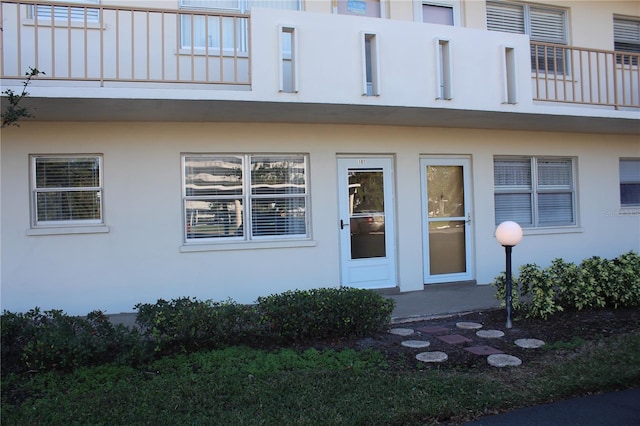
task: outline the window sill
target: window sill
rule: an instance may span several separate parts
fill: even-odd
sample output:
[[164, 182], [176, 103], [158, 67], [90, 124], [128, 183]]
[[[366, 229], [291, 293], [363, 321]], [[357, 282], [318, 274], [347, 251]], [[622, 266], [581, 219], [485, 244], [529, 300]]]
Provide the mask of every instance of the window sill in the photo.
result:
[[542, 235], [561, 234], [565, 234], [580, 233], [584, 232], [583, 228], [575, 226], [570, 227], [556, 227], [534, 228], [523, 228], [523, 233], [525, 236], [530, 235]]
[[106, 233], [110, 232], [110, 227], [102, 225], [96, 226], [87, 226], [65, 227], [59, 227], [37, 228], [30, 229], [26, 230], [26, 235], [30, 236], [53, 235], [60, 235], [83, 234], [91, 234]]
[[250, 242], [222, 243], [213, 244], [209, 243], [197, 244], [199, 243], [183, 244], [180, 248], [180, 252], [186, 253], [191, 252], [216, 251], [247, 250], [265, 249], [286, 248], [309, 247], [315, 247], [318, 242], [311, 240], [288, 240], [286, 241], [272, 241], [258, 242], [254, 241]]
[[[85, 25], [85, 20], [61, 20], [57, 19], [53, 20], [46, 18], [41, 18], [37, 20], [37, 26], [40, 27], [71, 28], [78, 29], [99, 30], [103, 30], [105, 29], [99, 21], [88, 20]], [[31, 18], [25, 19], [21, 23], [25, 26], [36, 26], [36, 20]]]

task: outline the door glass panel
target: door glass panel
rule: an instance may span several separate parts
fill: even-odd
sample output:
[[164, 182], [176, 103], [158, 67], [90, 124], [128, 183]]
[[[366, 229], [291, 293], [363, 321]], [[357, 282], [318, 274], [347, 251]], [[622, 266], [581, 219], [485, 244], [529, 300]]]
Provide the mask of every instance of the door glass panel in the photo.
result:
[[464, 192], [463, 169], [461, 166], [427, 166], [427, 179], [428, 213], [428, 218], [464, 217]]
[[466, 268], [465, 227], [465, 221], [450, 221], [448, 222], [431, 222], [429, 226], [429, 241], [430, 275], [458, 273], [465, 272]]
[[427, 190], [428, 206], [430, 275], [434, 275], [466, 272], [465, 220], [450, 220], [454, 218], [465, 217], [464, 183], [463, 166], [427, 166]]
[[349, 193], [349, 207], [351, 242], [351, 259], [386, 257], [385, 232], [384, 189], [382, 169], [348, 169]]

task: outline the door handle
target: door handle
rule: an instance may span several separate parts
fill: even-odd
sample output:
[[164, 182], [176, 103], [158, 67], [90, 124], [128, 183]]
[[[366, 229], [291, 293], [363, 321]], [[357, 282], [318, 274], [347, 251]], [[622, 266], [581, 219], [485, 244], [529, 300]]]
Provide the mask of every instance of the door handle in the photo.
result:
[[343, 227], [347, 227], [350, 225], [347, 223], [345, 223], [341, 218], [340, 222], [340, 226], [341, 230], [345, 228]]

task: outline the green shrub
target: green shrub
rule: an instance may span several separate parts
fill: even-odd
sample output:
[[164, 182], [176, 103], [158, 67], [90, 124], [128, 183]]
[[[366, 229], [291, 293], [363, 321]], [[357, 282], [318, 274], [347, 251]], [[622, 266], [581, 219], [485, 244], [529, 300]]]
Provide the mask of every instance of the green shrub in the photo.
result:
[[220, 347], [224, 345], [241, 342], [243, 338], [260, 334], [255, 307], [238, 304], [232, 301], [222, 302], [216, 302], [209, 300], [201, 301], [194, 298], [183, 297], [169, 301], [160, 298], [155, 304], [137, 304], [134, 308], [138, 311], [136, 322], [141, 328], [145, 337], [149, 339], [156, 352], [168, 353]]
[[636, 253], [632, 252], [628, 252], [613, 260], [613, 271], [607, 292], [607, 304], [614, 307], [623, 306], [640, 306], [640, 256]]
[[131, 364], [141, 361], [144, 357], [138, 333], [122, 325], [113, 325], [101, 311], [90, 312], [86, 318], [70, 316], [59, 310], [42, 311], [37, 307], [25, 313], [13, 313], [5, 311], [1, 317], [2, 327], [2, 374], [32, 370], [54, 370], [69, 371], [80, 366], [89, 366], [112, 362]]
[[[524, 311], [526, 316], [545, 319], [557, 312], [569, 309], [578, 310], [600, 308], [608, 306], [615, 308], [640, 305], [640, 256], [633, 252], [628, 252], [611, 261], [597, 256], [585, 259], [578, 265], [559, 259], [554, 259], [549, 267], [541, 268], [535, 264], [525, 264], [520, 267], [518, 276], [513, 279], [512, 299], [514, 311]], [[505, 274], [501, 273], [492, 284], [497, 287], [495, 296], [503, 301], [505, 297]]]
[[394, 303], [372, 291], [342, 288], [295, 291], [259, 298], [258, 305], [240, 305], [230, 300], [225, 302], [202, 301], [186, 297], [166, 301], [162, 299], [153, 304], [138, 304], [134, 307], [138, 312], [136, 320], [139, 327], [131, 329], [122, 325], [115, 325], [100, 311], [90, 312], [86, 318], [70, 316], [59, 310], [43, 311], [37, 308], [23, 314], [5, 312], [2, 316], [2, 374], [18, 373], [30, 370], [55, 370], [68, 371], [81, 366], [89, 366], [113, 362], [130, 365], [150, 360], [153, 356], [215, 348], [236, 344], [250, 345], [253, 341], [288, 342], [306, 339], [360, 335], [380, 331], [388, 324]]
[[394, 302], [370, 290], [347, 288], [317, 288], [319, 289], [289, 291], [282, 293], [258, 298], [258, 308], [262, 323], [266, 325], [272, 335], [284, 341], [298, 341], [312, 339], [365, 335], [383, 330], [388, 324], [394, 306]]

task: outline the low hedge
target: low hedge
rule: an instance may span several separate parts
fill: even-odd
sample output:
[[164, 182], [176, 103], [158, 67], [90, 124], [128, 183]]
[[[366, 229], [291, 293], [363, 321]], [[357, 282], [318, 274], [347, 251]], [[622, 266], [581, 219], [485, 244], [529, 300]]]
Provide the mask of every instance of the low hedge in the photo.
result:
[[[568, 310], [577, 310], [607, 307], [614, 308], [640, 306], [640, 257], [636, 252], [630, 251], [610, 260], [596, 256], [585, 259], [579, 264], [567, 262], [560, 258], [554, 259], [546, 269], [534, 264], [527, 264], [520, 266], [518, 275], [512, 279], [512, 303], [514, 311], [518, 311], [529, 317], [546, 319], [557, 312]], [[497, 288], [496, 297], [501, 300], [505, 300], [506, 288], [506, 278], [504, 272], [492, 282]]]
[[369, 290], [349, 288], [321, 288], [303, 291], [291, 291], [259, 298], [257, 307], [261, 323], [265, 324], [270, 334], [286, 342], [349, 336], [357, 336], [378, 332], [388, 325], [395, 302]]
[[101, 311], [93, 311], [84, 318], [76, 316], [70, 316], [59, 310], [42, 311], [37, 307], [25, 313], [13, 313], [5, 311], [1, 317], [1, 359], [2, 375], [16, 372], [50, 370], [69, 371], [80, 366], [89, 366], [115, 362], [130, 365], [143, 361], [145, 350], [137, 330], [120, 325], [114, 325]]
[[168, 301], [160, 299], [155, 303], [137, 304], [137, 327], [130, 328], [120, 324], [115, 326], [102, 311], [93, 311], [85, 317], [70, 316], [59, 310], [42, 311], [37, 307], [25, 313], [4, 312], [1, 319], [2, 374], [50, 370], [68, 371], [78, 367], [109, 363], [136, 365], [161, 355], [215, 348], [236, 344], [288, 343], [311, 339], [342, 337], [367, 334], [383, 330], [388, 325], [394, 302], [372, 291], [347, 288], [323, 288], [312, 290], [297, 290], [259, 298], [255, 305], [242, 305], [229, 300], [225, 302], [204, 301], [185, 297]]
[[155, 304], [137, 304], [134, 308], [138, 311], [136, 322], [152, 346], [154, 351], [162, 353], [185, 352], [206, 348], [214, 348], [237, 343], [260, 334], [259, 319], [256, 309], [249, 305], [241, 305], [229, 300], [225, 302], [216, 302], [209, 300], [202, 301], [195, 298], [182, 297], [168, 301], [160, 298]]

